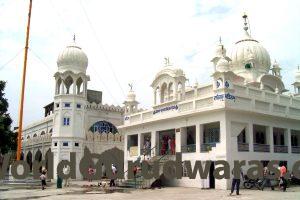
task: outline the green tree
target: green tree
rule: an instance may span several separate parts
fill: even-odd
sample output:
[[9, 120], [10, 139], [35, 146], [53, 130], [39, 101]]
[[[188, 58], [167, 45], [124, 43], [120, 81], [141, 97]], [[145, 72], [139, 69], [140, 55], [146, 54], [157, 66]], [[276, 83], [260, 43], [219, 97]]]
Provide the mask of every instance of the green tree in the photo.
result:
[[11, 150], [16, 150], [17, 144], [17, 134], [11, 131], [11, 128], [12, 120], [10, 117], [9, 113], [7, 113], [8, 107], [8, 102], [6, 98], [4, 98], [5, 93], [4, 92], [6, 82], [2, 81], [0, 81], [0, 154], [4, 154]]

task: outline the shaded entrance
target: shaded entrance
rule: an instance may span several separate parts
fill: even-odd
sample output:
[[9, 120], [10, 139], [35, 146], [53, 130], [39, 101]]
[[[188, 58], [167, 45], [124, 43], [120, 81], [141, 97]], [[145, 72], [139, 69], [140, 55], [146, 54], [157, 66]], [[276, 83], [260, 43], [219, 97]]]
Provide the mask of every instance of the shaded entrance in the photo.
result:
[[159, 155], [164, 155], [168, 154], [171, 155], [175, 155], [175, 129], [171, 129], [167, 130], [159, 131]]

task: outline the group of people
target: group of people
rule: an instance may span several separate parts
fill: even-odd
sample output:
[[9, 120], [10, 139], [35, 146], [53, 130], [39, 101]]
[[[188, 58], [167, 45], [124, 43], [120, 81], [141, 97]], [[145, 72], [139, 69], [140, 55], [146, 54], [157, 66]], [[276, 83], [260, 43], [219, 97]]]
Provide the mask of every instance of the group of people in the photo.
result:
[[[90, 177], [96, 173], [96, 171], [97, 170], [93, 169], [90, 165], [88, 169], [88, 175], [89, 173]], [[111, 168], [113, 175], [116, 175], [117, 173], [117, 169], [115, 165], [113, 164], [112, 163]], [[106, 172], [105, 167], [102, 163], [102, 178], [105, 177], [106, 177]], [[109, 186], [112, 187], [112, 186], [116, 186], [115, 179], [110, 179], [110, 181]], [[101, 180], [98, 184], [98, 186], [103, 186], [101, 182]], [[88, 181], [91, 182], [92, 182], [92, 178], [89, 178]]]
[[160, 151], [161, 155], [169, 154], [174, 155], [175, 155], [175, 137], [172, 137], [165, 135], [162, 137], [161, 144], [161, 153]]
[[[285, 166], [283, 165], [281, 166], [279, 166], [278, 169], [280, 171], [279, 184], [278, 183], [279, 189], [280, 189], [285, 192], [287, 187], [287, 181], [285, 177], [287, 170]], [[265, 185], [266, 186], [270, 186], [273, 191], [275, 188], [273, 184], [272, 186], [271, 179], [269, 177], [271, 174], [267, 166], [265, 166], [263, 170], [263, 177], [262, 181], [261, 190], [264, 190]]]
[[[281, 166], [279, 166], [278, 169], [280, 171], [279, 182], [278, 186], [280, 190], [281, 190], [284, 192], [286, 191], [287, 185], [287, 181], [285, 177], [287, 170], [285, 166], [283, 165]], [[263, 176], [262, 183], [260, 189], [263, 190], [264, 190], [265, 186], [267, 186], [271, 187], [271, 191], [275, 189], [274, 185], [272, 185], [271, 180], [269, 177], [271, 174], [267, 166], [266, 165], [263, 169]], [[234, 191], [235, 190], [236, 190], [236, 194], [239, 195], [240, 183], [241, 179], [244, 180], [245, 175], [244, 177], [243, 171], [244, 170], [240, 169], [241, 173], [240, 172], [240, 177], [233, 178], [232, 181], [231, 190], [230, 195], [232, 195]]]

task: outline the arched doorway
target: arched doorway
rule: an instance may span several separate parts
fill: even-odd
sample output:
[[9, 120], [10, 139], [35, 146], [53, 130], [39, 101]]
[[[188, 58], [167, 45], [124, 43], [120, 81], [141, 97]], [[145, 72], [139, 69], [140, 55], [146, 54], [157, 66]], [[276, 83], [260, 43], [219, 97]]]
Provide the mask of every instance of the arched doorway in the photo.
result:
[[42, 154], [40, 150], [38, 148], [38, 150], [35, 154], [35, 160], [40, 162], [42, 159]]
[[32, 171], [32, 154], [30, 150], [27, 154], [26, 159], [27, 162], [30, 168], [30, 171]]
[[21, 155], [20, 160], [24, 160], [24, 152], [21, 152]]
[[46, 163], [45, 166], [48, 171], [49, 168], [48, 163], [49, 165], [48, 161], [48, 157], [49, 157], [51, 152], [51, 148], [49, 148], [46, 153], [45, 156]]

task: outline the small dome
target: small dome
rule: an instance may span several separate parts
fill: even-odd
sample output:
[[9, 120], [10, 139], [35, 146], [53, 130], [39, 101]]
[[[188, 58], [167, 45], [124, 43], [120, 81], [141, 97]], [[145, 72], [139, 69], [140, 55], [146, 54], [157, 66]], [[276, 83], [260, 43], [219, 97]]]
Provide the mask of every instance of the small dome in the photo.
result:
[[185, 75], [182, 69], [176, 68], [172, 66], [167, 66], [165, 67], [160, 71], [156, 74], [156, 78], [164, 74], [167, 74], [173, 77], [176, 77], [185, 76]]
[[65, 48], [59, 55], [57, 61], [57, 65], [59, 69], [59, 70], [64, 71], [70, 70], [73, 71], [75, 70], [76, 71], [85, 73], [88, 65], [88, 60], [87, 55], [83, 52], [81, 48], [75, 45], [77, 44], [73, 43]]
[[246, 30], [246, 37], [243, 39], [236, 42], [231, 52], [230, 57], [232, 59], [232, 63], [231, 61], [233, 71], [239, 72], [245, 70], [245, 64], [246, 64], [251, 60], [255, 65], [255, 69], [259, 72], [264, 73], [268, 73], [270, 69], [271, 62], [270, 61], [270, 57], [268, 52], [258, 41], [251, 38], [247, 32]]
[[136, 97], [136, 96], [133, 90], [130, 90], [127, 96], [127, 97], [126, 101], [130, 102], [134, 102]]
[[215, 56], [217, 57], [221, 57], [225, 55], [226, 55], [226, 50], [223, 44], [220, 43], [216, 48], [215, 52]]
[[228, 71], [229, 71], [230, 64], [229, 63], [224, 57], [221, 57], [217, 63], [216, 66], [216, 70], [221, 72]]

